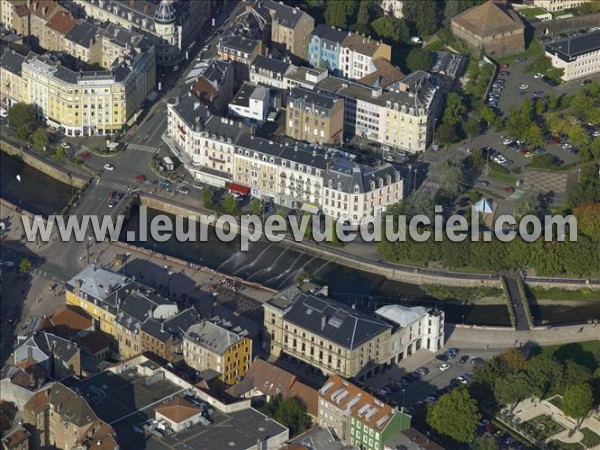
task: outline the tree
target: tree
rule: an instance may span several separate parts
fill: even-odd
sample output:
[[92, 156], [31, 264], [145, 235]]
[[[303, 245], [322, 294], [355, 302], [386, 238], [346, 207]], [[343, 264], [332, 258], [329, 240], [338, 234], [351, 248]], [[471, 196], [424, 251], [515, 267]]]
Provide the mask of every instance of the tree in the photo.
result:
[[408, 31], [405, 24], [394, 17], [388, 16], [382, 16], [373, 21], [371, 25], [374, 32], [380, 37], [396, 43], [408, 40]]
[[471, 118], [465, 123], [464, 130], [465, 132], [470, 139], [471, 139], [479, 134], [481, 130], [480, 127], [480, 123], [477, 119], [473, 118]]
[[428, 0], [422, 0], [417, 2], [411, 1], [403, 3], [403, 13], [406, 18], [411, 24], [414, 29], [419, 36], [428, 36], [436, 32], [439, 26], [438, 23], [438, 7], [440, 6], [440, 2]]
[[22, 258], [19, 265], [19, 269], [21, 273], [28, 273], [32, 270], [33, 266], [31, 261], [27, 258]]
[[508, 376], [496, 379], [493, 390], [494, 390], [494, 395], [498, 403], [502, 405], [511, 405], [516, 406], [517, 403], [531, 395], [528, 378], [523, 372], [518, 374], [509, 374]]
[[49, 142], [48, 136], [46, 132], [43, 128], [39, 128], [31, 134], [31, 139], [34, 145], [43, 150], [48, 146]]
[[35, 112], [32, 106], [24, 103], [17, 103], [10, 108], [8, 112], [8, 119], [10, 126], [16, 129], [18, 136], [23, 139], [27, 138], [36, 119]]
[[457, 139], [456, 127], [449, 123], [444, 122], [438, 126], [436, 130], [436, 140], [439, 144], [444, 145], [448, 145], [456, 141]]
[[222, 205], [223, 209], [227, 214], [236, 215], [237, 215], [239, 211], [238, 209], [238, 205], [237, 201], [233, 196], [229, 195], [223, 200]]
[[[476, 437], [470, 444], [469, 448], [472, 450], [496, 450], [500, 448], [499, 443], [496, 436], [486, 435]], [[459, 2], [449, 2], [452, 3], [461, 3]]]
[[450, 92], [447, 98], [443, 116], [443, 121], [448, 123], [452, 125], [455, 125], [461, 121], [463, 114], [467, 111], [463, 103], [460, 95], [455, 92]]
[[568, 387], [573, 386], [580, 384], [589, 382], [592, 377], [592, 373], [590, 369], [575, 362], [571, 360], [567, 360], [564, 369], [563, 386], [568, 389]]
[[600, 239], [600, 204], [589, 203], [587, 204], [582, 204], [574, 209], [573, 214], [577, 219], [578, 228], [578, 232], [586, 235], [592, 238]]
[[256, 199], [253, 199], [250, 205], [252, 213], [252, 214], [256, 215], [260, 215], [262, 212], [263, 208], [262, 204], [260, 200], [255, 198]]
[[311, 423], [311, 419], [306, 413], [306, 409], [301, 400], [296, 397], [290, 397], [283, 400], [279, 394], [259, 410], [265, 414], [290, 429], [290, 436], [294, 436], [307, 430]]
[[541, 399], [545, 398], [548, 393], [553, 389], [561, 385], [563, 373], [561, 364], [552, 356], [543, 354], [534, 357], [527, 363], [526, 372], [530, 381], [531, 389], [532, 394]]
[[420, 70], [425, 71], [429, 71], [432, 66], [432, 61], [429, 52], [424, 50], [420, 48], [413, 48], [408, 54], [406, 58], [406, 67], [412, 72]]
[[472, 398], [467, 389], [457, 389], [448, 394], [443, 395], [431, 408], [428, 413], [427, 419], [427, 423], [438, 432], [451, 438], [460, 443], [466, 443], [472, 441], [476, 435], [477, 426], [481, 416], [478, 410], [477, 402]]
[[356, 21], [352, 28], [357, 32], [364, 34], [369, 34], [371, 21], [370, 18], [370, 12], [371, 0], [360, 0]]
[[347, 19], [353, 15], [356, 9], [356, 0], [340, 0], [336, 1], [327, 1], [324, 16], [327, 24], [331, 26], [342, 28], [342, 29], [347, 28]]
[[590, 411], [593, 405], [593, 398], [591, 386], [586, 383], [581, 383], [567, 388], [563, 396], [563, 411], [568, 415], [578, 420], [579, 420], [578, 427], [580, 426], [582, 420]]
[[526, 354], [520, 350], [515, 348], [512, 348], [498, 355], [499, 360], [505, 365], [508, 372], [514, 374], [518, 373], [518, 372], [523, 370], [526, 366], [527, 358]]
[[530, 145], [534, 147], [538, 146], [542, 146], [544, 143], [544, 138], [542, 129], [538, 125], [534, 123], [530, 123], [530, 124], [527, 128], [521, 138]]
[[214, 207], [213, 198], [213, 193], [211, 189], [205, 189], [202, 194], [204, 206], [207, 208], [211, 209]]
[[465, 184], [465, 178], [463, 170], [460, 164], [446, 160], [440, 167], [440, 173], [442, 180], [442, 188], [451, 193], [455, 194], [463, 191]]
[[495, 111], [491, 108], [489, 106], [485, 106], [481, 109], [480, 114], [480, 120], [484, 122], [489, 126], [496, 121], [497, 115]]

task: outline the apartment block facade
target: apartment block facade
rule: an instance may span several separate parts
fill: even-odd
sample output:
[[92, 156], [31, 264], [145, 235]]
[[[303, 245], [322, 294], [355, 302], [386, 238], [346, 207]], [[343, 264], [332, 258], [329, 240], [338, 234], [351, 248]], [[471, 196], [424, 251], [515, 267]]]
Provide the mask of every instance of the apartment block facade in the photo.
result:
[[252, 340], [233, 332], [207, 320], [205, 320], [188, 328], [183, 339], [183, 353], [186, 364], [200, 372], [209, 369], [215, 370], [221, 374], [220, 379], [226, 384], [231, 385], [240, 380], [246, 373], [252, 361]]
[[288, 51], [302, 59], [307, 60], [310, 35], [314, 28], [314, 19], [299, 8], [286, 5], [282, 2], [278, 2], [271, 0], [267, 0], [262, 4], [271, 16], [271, 43], [275, 45], [280, 45]]
[[563, 70], [562, 80], [569, 81], [593, 75], [600, 72], [600, 30], [583, 34], [578, 36], [570, 37], [546, 44], [545, 51], [546, 55], [550, 58], [553, 66]]
[[340, 62], [342, 43], [347, 36], [346, 32], [323, 24], [319, 24], [312, 33], [309, 49], [309, 63], [313, 66], [327, 69], [333, 74], [340, 75]]
[[342, 76], [351, 79], [357, 80], [363, 78], [376, 70], [374, 60], [381, 58], [391, 61], [391, 47], [383, 42], [358, 34], [354, 34], [350, 32], [341, 45], [340, 59], [339, 66]]

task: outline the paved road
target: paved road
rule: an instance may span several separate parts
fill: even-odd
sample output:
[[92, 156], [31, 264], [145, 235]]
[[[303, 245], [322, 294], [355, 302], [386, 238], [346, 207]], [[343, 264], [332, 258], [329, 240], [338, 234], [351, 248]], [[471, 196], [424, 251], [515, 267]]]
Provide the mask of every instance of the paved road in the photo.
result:
[[506, 282], [510, 298], [511, 299], [516, 322], [516, 329], [519, 331], [525, 331], [529, 330], [529, 326], [525, 309], [524, 303], [528, 299], [523, 299], [519, 291], [516, 275], [513, 274], [505, 276]]

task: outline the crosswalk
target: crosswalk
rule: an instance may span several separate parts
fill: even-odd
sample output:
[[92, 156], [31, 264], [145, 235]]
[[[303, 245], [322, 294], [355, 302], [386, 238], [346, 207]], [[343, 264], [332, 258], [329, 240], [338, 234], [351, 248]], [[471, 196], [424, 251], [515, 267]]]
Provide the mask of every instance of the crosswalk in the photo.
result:
[[158, 153], [160, 149], [157, 147], [147, 145], [137, 144], [131, 144], [131, 143], [127, 145], [128, 150], [129, 149], [133, 149], [132, 150], [145, 152], [149, 153], [154, 154]]
[[65, 151], [65, 157], [69, 159], [74, 158], [80, 151], [81, 153], [81, 149], [75, 146], [71, 146], [70, 148]]
[[434, 188], [435, 189], [439, 189], [441, 186], [441, 184], [437, 182], [431, 181], [425, 181], [422, 186]]
[[107, 187], [113, 190], [115, 190], [120, 192], [127, 193], [133, 191], [135, 188], [124, 183], [115, 182], [111, 181], [103, 180], [99, 180], [101, 181], [97, 184], [100, 186]]

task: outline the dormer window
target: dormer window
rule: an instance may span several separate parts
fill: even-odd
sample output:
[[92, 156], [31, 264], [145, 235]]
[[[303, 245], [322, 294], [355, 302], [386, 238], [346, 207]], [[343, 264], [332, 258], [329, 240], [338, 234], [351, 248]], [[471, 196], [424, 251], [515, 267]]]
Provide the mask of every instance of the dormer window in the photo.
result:
[[328, 182], [328, 186], [329, 188], [333, 188], [333, 180], [330, 179]]
[[374, 181], [370, 181], [370, 188], [371, 190], [375, 190], [375, 183]]
[[342, 182], [338, 182], [337, 186], [338, 190], [342, 190], [343, 188], [343, 184]]
[[382, 188], [384, 186], [384, 182], [383, 178], [379, 178], [378, 182], [379, 186], [379, 188]]
[[391, 175], [387, 175], [386, 178], [386, 182], [387, 184], [391, 184], [392, 183], [392, 179]]
[[359, 192], [359, 186], [360, 185], [356, 184], [354, 186], [354, 192], [357, 193]]

